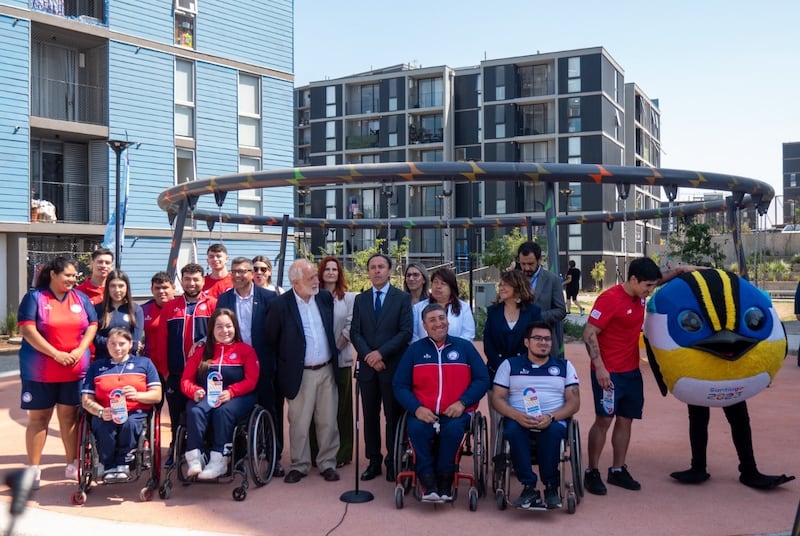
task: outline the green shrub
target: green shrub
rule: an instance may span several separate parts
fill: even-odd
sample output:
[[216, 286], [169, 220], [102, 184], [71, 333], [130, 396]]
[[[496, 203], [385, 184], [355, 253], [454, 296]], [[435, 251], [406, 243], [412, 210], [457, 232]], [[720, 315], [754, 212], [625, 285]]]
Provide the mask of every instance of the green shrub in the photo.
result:
[[5, 333], [10, 336], [16, 336], [18, 332], [18, 320], [16, 312], [11, 311], [7, 315], [5, 319]]
[[570, 337], [578, 339], [582, 339], [584, 325], [576, 323], [571, 322], [568, 320], [563, 321], [563, 328], [565, 337]]
[[480, 307], [476, 307], [476, 308], [473, 314], [475, 320], [476, 328], [476, 333], [475, 340], [483, 340], [483, 334], [487, 318], [487, 312], [486, 308]]

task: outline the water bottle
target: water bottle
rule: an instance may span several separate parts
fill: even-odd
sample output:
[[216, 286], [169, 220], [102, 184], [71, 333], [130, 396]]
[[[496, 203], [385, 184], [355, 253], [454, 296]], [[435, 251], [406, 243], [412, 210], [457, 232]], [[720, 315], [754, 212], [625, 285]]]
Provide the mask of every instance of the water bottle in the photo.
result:
[[109, 398], [112, 411], [112, 421], [116, 424], [122, 424], [126, 422], [128, 418], [127, 404], [125, 395], [121, 389], [115, 389], [110, 394]]
[[527, 387], [523, 392], [523, 397], [526, 414], [538, 419], [542, 417], [542, 412], [537, 391], [532, 387]]
[[608, 388], [604, 389], [602, 398], [601, 403], [604, 410], [609, 416], [614, 414], [615, 406], [614, 391], [614, 387], [612, 383]]

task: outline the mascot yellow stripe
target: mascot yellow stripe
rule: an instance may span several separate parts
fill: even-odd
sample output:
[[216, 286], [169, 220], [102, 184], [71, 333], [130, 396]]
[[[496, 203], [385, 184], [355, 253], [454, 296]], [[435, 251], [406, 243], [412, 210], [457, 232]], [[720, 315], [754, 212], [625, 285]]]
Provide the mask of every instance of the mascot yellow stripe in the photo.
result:
[[[724, 300], [724, 312], [725, 324], [724, 328], [732, 331], [736, 330], [737, 309], [735, 293], [733, 291], [730, 275], [721, 270], [715, 270], [719, 277], [715, 278], [722, 287], [722, 296]], [[703, 276], [711, 274], [703, 274], [699, 271], [695, 271], [690, 273], [696, 284], [702, 299], [701, 305], [703, 305], [714, 330], [719, 332], [723, 327], [719, 315], [714, 302], [708, 280]]]
[[705, 279], [697, 272], [692, 272], [691, 275], [695, 280], [702, 298], [702, 304], [706, 305], [705, 308], [709, 319], [715, 332], [721, 330], [721, 325], [719, 317], [715, 308], [707, 306], [713, 304], [709, 288]]

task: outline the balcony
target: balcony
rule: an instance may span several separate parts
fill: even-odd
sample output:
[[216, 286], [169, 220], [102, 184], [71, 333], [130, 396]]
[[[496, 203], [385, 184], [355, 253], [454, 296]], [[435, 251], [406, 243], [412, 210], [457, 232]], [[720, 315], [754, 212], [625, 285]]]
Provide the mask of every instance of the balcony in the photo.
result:
[[35, 76], [32, 80], [32, 95], [31, 112], [33, 116], [57, 120], [104, 125], [108, 123], [106, 108], [107, 92], [106, 88]]
[[[36, 221], [56, 221], [64, 223], [83, 223], [106, 224], [106, 210], [107, 190], [105, 186], [90, 185], [73, 182], [42, 181], [38, 183], [41, 189], [41, 200], [32, 200], [31, 207], [31, 220]], [[52, 204], [55, 208], [54, 219], [43, 219], [39, 207]]]
[[371, 134], [367, 135], [351, 135], [346, 138], [346, 149], [361, 149], [377, 147], [379, 138], [378, 134]]
[[47, 13], [58, 16], [96, 24], [106, 24], [105, 9], [105, 0], [31, 0], [30, 5], [32, 10]]
[[409, 141], [411, 144], [426, 143], [439, 143], [443, 142], [443, 128], [430, 129], [422, 128], [412, 125], [409, 128]]

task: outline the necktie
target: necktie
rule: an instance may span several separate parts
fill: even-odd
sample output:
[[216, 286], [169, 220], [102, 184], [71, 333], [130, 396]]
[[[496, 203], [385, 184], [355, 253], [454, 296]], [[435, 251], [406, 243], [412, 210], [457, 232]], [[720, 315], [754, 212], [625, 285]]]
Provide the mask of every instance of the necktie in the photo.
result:
[[382, 308], [381, 297], [382, 292], [383, 291], [379, 290], [375, 292], [375, 301], [374, 308], [375, 318], [378, 319], [380, 315], [381, 309]]

